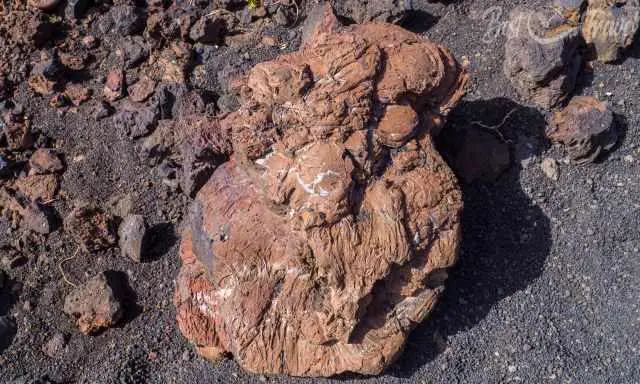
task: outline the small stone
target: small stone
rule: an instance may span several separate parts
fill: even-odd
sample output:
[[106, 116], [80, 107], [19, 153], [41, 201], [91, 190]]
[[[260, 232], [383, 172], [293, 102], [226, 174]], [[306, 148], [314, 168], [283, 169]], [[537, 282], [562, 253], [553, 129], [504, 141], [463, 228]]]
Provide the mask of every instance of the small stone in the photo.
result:
[[51, 149], [41, 148], [35, 151], [32, 155], [29, 161], [30, 166], [32, 171], [37, 174], [41, 174], [52, 173], [58, 172], [64, 169], [62, 162], [55, 151]]
[[106, 273], [102, 272], [83, 285], [77, 287], [66, 296], [63, 309], [65, 313], [71, 315], [77, 319], [76, 325], [83, 334], [91, 334], [104, 328], [110, 327], [116, 324], [123, 316], [123, 308], [120, 302], [116, 299], [113, 289], [109, 283]]
[[55, 222], [50, 210], [44, 206], [36, 202], [33, 202], [25, 207], [22, 211], [22, 222], [26, 228], [37, 233], [44, 234], [48, 234], [52, 232], [54, 228], [54, 222]]
[[94, 117], [97, 121], [101, 120], [110, 116], [114, 113], [115, 109], [108, 103], [105, 101], [100, 101], [98, 105], [95, 108], [93, 113]]
[[127, 257], [134, 261], [135, 263], [139, 263], [142, 261], [142, 257], [145, 233], [147, 228], [144, 217], [141, 215], [132, 214], [125, 217], [118, 230], [119, 240], [119, 245], [122, 256]]
[[67, 341], [67, 337], [63, 333], [57, 332], [42, 346], [42, 352], [47, 356], [54, 359], [61, 359], [66, 349]]
[[564, 144], [571, 159], [579, 164], [593, 161], [604, 151], [610, 150], [617, 143], [618, 136], [613, 124], [614, 120], [612, 111], [603, 103], [592, 97], [582, 96], [577, 96], [572, 98], [568, 105], [562, 110], [554, 114], [546, 131], [546, 135], [551, 141]]
[[83, 36], [82, 43], [86, 48], [91, 49], [98, 47], [99, 41], [95, 36], [91, 35], [88, 35], [84, 37]]
[[515, 365], [509, 365], [508, 367], [508, 371], [509, 373], [513, 373], [516, 372], [517, 369]]
[[73, 105], [78, 106], [90, 99], [92, 93], [91, 89], [88, 88], [76, 83], [69, 83], [65, 88], [64, 93], [73, 104]]
[[33, 305], [30, 300], [26, 300], [23, 304], [23, 310], [28, 313], [29, 311], [30, 313], [33, 309]]
[[108, 73], [103, 91], [103, 93], [106, 99], [111, 102], [115, 101], [121, 98], [124, 94], [124, 90], [125, 80], [124, 71], [120, 70], [113, 70]]
[[628, 163], [633, 163], [635, 160], [633, 155], [627, 155], [625, 156], [624, 157], [624, 161]]
[[264, 36], [262, 39], [262, 44], [269, 47], [277, 46], [278, 44], [278, 40], [277, 36]]
[[136, 102], [142, 102], [149, 98], [155, 92], [156, 82], [148, 77], [144, 76], [137, 82], [128, 88], [129, 97]]
[[126, 69], [134, 68], [140, 65], [149, 55], [149, 51], [144, 40], [141, 36], [127, 36], [121, 41], [119, 46], [116, 51], [116, 55], [121, 61]]
[[221, 43], [225, 27], [225, 23], [223, 19], [219, 18], [203, 16], [191, 27], [189, 34], [191, 40], [204, 44], [217, 44]]
[[86, 251], [96, 251], [112, 247], [116, 244], [116, 236], [114, 228], [113, 217], [96, 207], [90, 206], [81, 206], [73, 209], [67, 217], [65, 221], [65, 228], [70, 234], [73, 239]]
[[554, 181], [558, 181], [559, 177], [559, 169], [558, 164], [556, 160], [552, 158], [546, 158], [542, 160], [541, 164], [541, 168], [546, 176], [550, 179]]
[[59, 188], [59, 182], [57, 176], [52, 174], [42, 175], [32, 174], [16, 180], [13, 186], [31, 201], [35, 201], [39, 200], [44, 201], [48, 201], [54, 198]]
[[146, 135], [152, 132], [156, 125], [159, 118], [159, 110], [156, 105], [150, 105], [146, 106], [134, 104], [129, 102], [122, 105], [120, 109], [113, 119], [114, 126], [125, 134], [130, 136], [133, 138], [138, 138]]

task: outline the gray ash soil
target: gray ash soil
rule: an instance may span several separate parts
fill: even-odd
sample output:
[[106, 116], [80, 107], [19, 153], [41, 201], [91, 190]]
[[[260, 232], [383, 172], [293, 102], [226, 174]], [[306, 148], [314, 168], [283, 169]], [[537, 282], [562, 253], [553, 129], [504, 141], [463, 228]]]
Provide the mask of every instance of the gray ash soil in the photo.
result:
[[[474, 85], [449, 121], [452, 126], [480, 121], [487, 125], [498, 124], [509, 111], [516, 110], [500, 129], [511, 143], [512, 165], [496, 182], [463, 184], [465, 206], [461, 256], [447, 283], [445, 293], [434, 313], [409, 336], [405, 352], [383, 376], [367, 378], [349, 375], [321, 382], [424, 383], [570, 382], [581, 383], [640, 383], [640, 106], [640, 42], [635, 45], [623, 62], [613, 65], [594, 64], [593, 72], [581, 73], [578, 94], [599, 96], [615, 111], [621, 138], [616, 148], [594, 164], [578, 166], [563, 163], [566, 153], [542, 140], [546, 115], [521, 103], [502, 72], [504, 36], [488, 39], [486, 33], [496, 26], [481, 17], [490, 6], [503, 7], [500, 21], [505, 21], [509, 10], [518, 5], [537, 6], [542, 1], [463, 0], [444, 4], [415, 0], [414, 7], [420, 10], [406, 22], [407, 27], [449, 47], [460, 61], [467, 57]], [[61, 187], [66, 197], [54, 203], [55, 210], [64, 218], [76, 200], [93, 201], [106, 208], [116, 199], [131, 195], [135, 213], [143, 213], [151, 224], [152, 245], [145, 262], [137, 265], [121, 257], [117, 249], [93, 254], [80, 253], [62, 265], [70, 282], [80, 283], [106, 269], [125, 273], [131, 291], [136, 293], [126, 304], [127, 316], [122, 324], [91, 337], [80, 334], [62, 308], [64, 297], [73, 288], [62, 279], [59, 262], [73, 256], [77, 248], [63, 231], [57, 231], [41, 241], [23, 244], [28, 261], [8, 271], [9, 280], [0, 293], [0, 314], [14, 317], [18, 330], [9, 347], [0, 356], [0, 383], [30, 383], [45, 377], [56, 383], [147, 383], [314, 382], [310, 379], [258, 376], [243, 372], [232, 359], [213, 364], [197, 357], [176, 327], [172, 285], [179, 267], [177, 252], [180, 224], [191, 199], [167, 189], [140, 154], [140, 141], [132, 140], [114, 128], [110, 118], [96, 122], [90, 115], [91, 103], [61, 117], [43, 98], [34, 97], [23, 82], [13, 95], [31, 113], [34, 129], [55, 140], [67, 163]], [[223, 47], [204, 55], [207, 75], [199, 86], [217, 94], [222, 92], [220, 84], [226, 75], [246, 71], [253, 63], [277, 56], [280, 48], [258, 48], [251, 44], [241, 47]], [[58, 331], [68, 336], [68, 344], [56, 358], [47, 357], [40, 349]], [[560, 160], [560, 178], [556, 183], [545, 177], [539, 165], [544, 156]], [[300, 41], [301, 27], [269, 31], [288, 43], [286, 50], [294, 50]], [[0, 244], [20, 242], [4, 221], [0, 223]], [[102, 83], [88, 80], [98, 90]]]

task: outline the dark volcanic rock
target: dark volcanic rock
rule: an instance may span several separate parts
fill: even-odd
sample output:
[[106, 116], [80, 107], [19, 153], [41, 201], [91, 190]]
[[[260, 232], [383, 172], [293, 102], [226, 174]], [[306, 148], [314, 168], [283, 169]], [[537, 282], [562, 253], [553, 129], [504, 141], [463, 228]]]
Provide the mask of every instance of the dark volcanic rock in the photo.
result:
[[49, 357], [55, 359], [61, 359], [66, 349], [67, 340], [68, 338], [63, 333], [57, 332], [52, 335], [52, 336], [42, 347], [42, 352]]
[[581, 57], [577, 49], [580, 43], [578, 26], [569, 20], [554, 12], [546, 9], [533, 11], [521, 8], [517, 8], [511, 12], [508, 25], [505, 52], [504, 73], [525, 101], [531, 102], [544, 109], [549, 109], [559, 104], [573, 91], [581, 62]]
[[76, 325], [83, 334], [91, 334], [104, 328], [110, 327], [116, 324], [123, 316], [123, 308], [120, 302], [116, 298], [105, 273], [101, 273], [96, 276], [84, 284], [77, 287], [66, 296], [63, 309], [65, 313], [72, 316], [77, 319]]
[[461, 196], [455, 177], [433, 146], [431, 134], [459, 101], [468, 78], [447, 49], [388, 23], [346, 26], [340, 33], [317, 32], [303, 50], [255, 66], [248, 75], [241, 109], [218, 122], [233, 147], [231, 160], [218, 167], [197, 196], [181, 244], [182, 269], [177, 280], [175, 299], [179, 327], [201, 354], [211, 359], [228, 351], [249, 372], [284, 373], [300, 376], [329, 376], [347, 371], [375, 375], [393, 362], [403, 348], [408, 333], [428, 315], [442, 291], [447, 269], [455, 262], [460, 240]]
[[603, 151], [611, 149], [617, 141], [617, 134], [613, 124], [614, 120], [612, 111], [605, 105], [593, 97], [577, 96], [560, 112], [555, 113], [547, 130], [547, 137], [553, 141], [564, 144], [570, 157], [577, 163], [593, 162]]
[[119, 238], [119, 245], [122, 255], [139, 264], [142, 260], [142, 255], [145, 235], [147, 226], [144, 217], [140, 215], [131, 214], [126, 217], [120, 225], [118, 232]]
[[582, 34], [587, 44], [590, 56], [604, 62], [612, 62], [620, 59], [624, 50], [632, 45], [637, 35], [640, 24], [640, 0], [615, 1], [605, 0], [589, 0], [582, 30]]
[[120, 59], [125, 69], [129, 69], [134, 68], [141, 64], [149, 56], [149, 51], [144, 40], [141, 36], [126, 36], [120, 43], [116, 51], [116, 54]]
[[399, 23], [405, 18], [408, 12], [412, 10], [412, 0], [377, 0], [373, 1], [369, 0], [332, 0], [331, 3], [337, 15], [343, 17], [351, 19], [358, 23], [363, 23], [371, 21], [375, 21], [395, 23]]
[[156, 105], [145, 105], [133, 103], [124, 103], [113, 118], [114, 126], [125, 134], [126, 134], [134, 138], [142, 137], [152, 132], [156, 125], [159, 117], [159, 111]]
[[99, 22], [98, 27], [104, 34], [109, 33], [124, 37], [138, 33], [144, 29], [146, 17], [145, 12], [142, 8], [130, 5], [122, 4], [112, 6]]
[[80, 19], [84, 14], [91, 4], [93, 2], [90, 0], [67, 0], [65, 9], [64, 14], [67, 19], [72, 20]]
[[204, 16], [194, 23], [190, 30], [189, 35], [191, 40], [205, 44], [218, 44], [222, 42], [222, 38], [224, 37], [225, 23], [224, 19]]

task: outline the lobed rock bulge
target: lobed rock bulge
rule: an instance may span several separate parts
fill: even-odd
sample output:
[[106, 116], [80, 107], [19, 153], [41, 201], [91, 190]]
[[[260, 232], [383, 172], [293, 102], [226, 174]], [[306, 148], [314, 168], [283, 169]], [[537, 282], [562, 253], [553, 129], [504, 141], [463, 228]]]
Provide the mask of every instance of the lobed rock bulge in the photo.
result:
[[183, 235], [180, 252], [183, 264], [177, 282], [175, 298], [179, 328], [205, 357], [215, 358], [229, 352], [248, 371], [263, 373], [284, 373], [299, 376], [329, 376], [348, 371], [376, 375], [396, 359], [409, 332], [429, 314], [442, 290], [447, 268], [456, 262], [460, 239], [461, 194], [454, 175], [433, 146], [432, 137], [461, 96], [468, 77], [446, 49], [402, 28], [383, 23], [340, 27], [329, 10], [325, 18], [301, 51], [255, 66], [246, 79], [241, 109], [208, 126], [201, 138], [215, 143], [215, 148], [230, 148], [230, 160], [217, 168], [206, 185], [199, 191]]

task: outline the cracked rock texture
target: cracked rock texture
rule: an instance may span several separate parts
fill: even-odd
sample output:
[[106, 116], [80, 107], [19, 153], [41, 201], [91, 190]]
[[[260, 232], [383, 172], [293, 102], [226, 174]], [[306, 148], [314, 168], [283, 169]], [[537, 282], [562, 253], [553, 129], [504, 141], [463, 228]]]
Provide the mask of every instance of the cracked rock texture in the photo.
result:
[[564, 144], [571, 159], [577, 163], [593, 162], [603, 151], [611, 149], [617, 143], [617, 134], [614, 124], [614, 117], [612, 111], [603, 103], [592, 97], [582, 96], [575, 96], [563, 110], [554, 114], [548, 127], [546, 134], [552, 141]]
[[574, 89], [581, 62], [581, 56], [578, 50], [580, 40], [579, 27], [575, 22], [550, 9], [530, 10], [519, 7], [510, 12], [505, 49], [504, 73], [524, 100], [534, 104], [543, 109], [550, 109], [560, 104]]
[[378, 374], [399, 355], [409, 332], [428, 315], [443, 290], [448, 268], [456, 262], [460, 240], [461, 194], [454, 175], [433, 146], [432, 137], [461, 96], [468, 78], [447, 49], [391, 24], [340, 26], [329, 10], [302, 50], [253, 67], [242, 90], [242, 107], [216, 123], [202, 126], [209, 131], [199, 136], [217, 148], [229, 148], [230, 160], [218, 167], [196, 197], [181, 243], [182, 266], [175, 293], [179, 328], [203, 356], [214, 359], [228, 352], [246, 369], [253, 372], [302, 376], [329, 376], [345, 372]]

